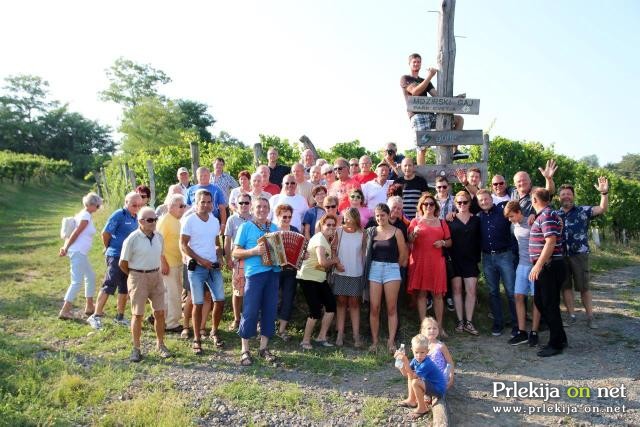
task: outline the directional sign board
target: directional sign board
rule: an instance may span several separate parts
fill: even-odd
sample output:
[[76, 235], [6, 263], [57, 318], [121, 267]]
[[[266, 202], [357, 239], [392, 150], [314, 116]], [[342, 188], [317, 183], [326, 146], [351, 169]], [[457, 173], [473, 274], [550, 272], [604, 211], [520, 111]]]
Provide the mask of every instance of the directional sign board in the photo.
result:
[[458, 182], [455, 172], [456, 169], [462, 169], [467, 170], [473, 167], [476, 167], [480, 169], [482, 173], [482, 177], [483, 183], [486, 179], [487, 173], [487, 164], [483, 162], [478, 163], [465, 163], [446, 165], [434, 165], [416, 166], [416, 173], [426, 179], [429, 184], [433, 184], [438, 176], [445, 176], [450, 183], [454, 183]]
[[416, 136], [417, 146], [442, 146], [465, 145], [479, 145], [483, 144], [483, 130], [470, 130], [458, 131], [454, 130], [450, 131], [430, 131], [420, 131], [416, 132]]
[[476, 99], [448, 97], [409, 96], [407, 99], [407, 110], [412, 112], [423, 113], [427, 112], [438, 113], [463, 114], [470, 114], [479, 115], [479, 110], [480, 100]]

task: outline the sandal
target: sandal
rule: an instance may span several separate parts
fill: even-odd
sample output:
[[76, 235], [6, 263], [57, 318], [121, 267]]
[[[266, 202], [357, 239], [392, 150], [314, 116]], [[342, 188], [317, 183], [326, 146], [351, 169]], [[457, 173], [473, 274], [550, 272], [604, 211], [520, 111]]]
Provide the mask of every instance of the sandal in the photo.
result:
[[354, 342], [353, 347], [357, 349], [359, 349], [363, 347], [363, 345], [361, 341], [359, 340], [354, 340]]
[[460, 333], [464, 332], [464, 323], [462, 320], [458, 320], [456, 325], [455, 330], [456, 332]]
[[234, 332], [238, 330], [240, 321], [234, 321], [229, 324], [228, 329], [229, 332]]
[[285, 331], [282, 332], [277, 334], [279, 338], [280, 338], [284, 341], [282, 342], [287, 342], [291, 340], [291, 336]]
[[415, 404], [411, 404], [410, 402], [404, 401], [399, 401], [396, 406], [399, 407], [413, 409], [417, 408], [417, 403]]
[[185, 340], [189, 339], [190, 335], [190, 328], [183, 328], [179, 338]]
[[194, 354], [197, 355], [202, 355], [203, 353], [203, 351], [201, 345], [201, 341], [199, 340], [193, 340], [192, 349]]
[[480, 334], [479, 333], [474, 326], [471, 321], [467, 321], [464, 326], [464, 330], [472, 335], [476, 336]]
[[335, 346], [338, 347], [343, 347], [344, 345], [343, 339], [341, 338], [337, 338], [335, 342]]
[[259, 356], [265, 359], [268, 363], [272, 363], [276, 361], [277, 357], [273, 354], [266, 348], [259, 350]]
[[252, 359], [249, 351], [244, 351], [246, 352], [242, 352], [240, 361], [240, 365], [243, 366], [250, 366], [253, 364], [253, 360]]
[[210, 336], [210, 338], [213, 342], [216, 348], [221, 348], [224, 346], [224, 342], [218, 334], [216, 330], [215, 334], [212, 330], [212, 332]]
[[64, 312], [60, 311], [58, 315], [58, 319], [63, 320], [72, 320], [73, 318], [73, 314], [69, 312]]
[[410, 413], [409, 418], [409, 419], [414, 421], [419, 419], [426, 415], [429, 411], [426, 411], [421, 413], [413, 411], [413, 412]]
[[168, 358], [172, 356], [170, 352], [167, 347], [164, 344], [160, 346], [157, 349], [161, 358], [164, 359]]
[[313, 342], [314, 343], [319, 346], [324, 347], [334, 347], [334, 344], [332, 344], [326, 340], [320, 340], [314, 339]]
[[300, 345], [303, 350], [312, 350], [313, 348], [313, 346], [308, 342], [301, 342]]

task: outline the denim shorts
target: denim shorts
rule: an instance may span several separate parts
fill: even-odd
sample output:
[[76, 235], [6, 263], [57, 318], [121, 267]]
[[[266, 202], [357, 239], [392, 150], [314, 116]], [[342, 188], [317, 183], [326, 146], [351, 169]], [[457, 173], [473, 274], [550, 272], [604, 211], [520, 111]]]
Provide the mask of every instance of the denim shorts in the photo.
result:
[[532, 264], [518, 264], [516, 271], [515, 288], [514, 293], [522, 295], [534, 295], [534, 282], [529, 280], [528, 276], [532, 268]]
[[223, 279], [221, 271], [222, 270], [216, 269], [209, 270], [197, 264], [195, 271], [188, 271], [191, 294], [193, 304], [200, 305], [204, 303], [204, 285], [208, 286], [212, 296], [213, 301], [225, 301], [224, 292]]
[[368, 277], [368, 280], [382, 284], [384, 284], [393, 281], [400, 281], [401, 277], [400, 268], [398, 263], [390, 263], [386, 262], [372, 261], [371, 264]]

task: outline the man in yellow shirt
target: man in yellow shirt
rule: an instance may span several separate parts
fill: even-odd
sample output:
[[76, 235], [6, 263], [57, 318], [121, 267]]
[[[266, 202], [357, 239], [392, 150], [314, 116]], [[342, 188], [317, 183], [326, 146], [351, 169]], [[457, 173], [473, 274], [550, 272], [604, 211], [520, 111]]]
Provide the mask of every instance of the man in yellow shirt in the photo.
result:
[[157, 226], [157, 230], [162, 236], [164, 240], [164, 245], [161, 258], [161, 270], [163, 281], [165, 287], [166, 315], [166, 331], [173, 332], [179, 333], [182, 329], [180, 323], [182, 311], [181, 302], [182, 282], [183, 268], [182, 257], [179, 246], [180, 234], [180, 219], [184, 214], [186, 207], [184, 196], [181, 194], [172, 194], [167, 201], [168, 207], [168, 213], [160, 218]]

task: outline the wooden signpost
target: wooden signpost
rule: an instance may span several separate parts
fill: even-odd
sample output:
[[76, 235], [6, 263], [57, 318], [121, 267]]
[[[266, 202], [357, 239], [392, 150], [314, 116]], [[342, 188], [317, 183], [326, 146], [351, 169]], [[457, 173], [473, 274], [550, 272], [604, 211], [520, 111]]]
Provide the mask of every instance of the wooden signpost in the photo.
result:
[[483, 134], [481, 130], [464, 130], [460, 131], [454, 130], [449, 131], [420, 131], [416, 132], [416, 136], [417, 146], [437, 146], [442, 145], [446, 146], [455, 145], [479, 145], [483, 144]]
[[475, 115], [479, 114], [480, 99], [475, 99], [452, 97], [438, 97], [416, 96], [409, 96], [407, 100], [407, 110], [412, 112], [423, 113], [429, 112], [436, 113], [459, 114], [471, 114]]

